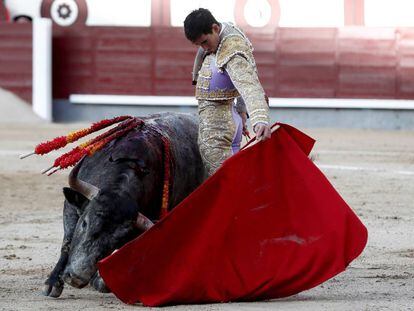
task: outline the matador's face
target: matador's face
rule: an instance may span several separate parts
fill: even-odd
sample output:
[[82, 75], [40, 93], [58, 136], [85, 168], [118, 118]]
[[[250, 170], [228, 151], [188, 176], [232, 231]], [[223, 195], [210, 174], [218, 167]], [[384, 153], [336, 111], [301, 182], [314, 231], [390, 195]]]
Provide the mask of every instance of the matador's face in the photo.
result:
[[210, 53], [214, 53], [216, 52], [220, 42], [220, 38], [219, 34], [221, 29], [219, 25], [215, 24], [213, 24], [212, 29], [212, 33], [204, 34], [202, 35], [196, 40], [194, 42], [195, 45], [200, 46], [206, 51]]

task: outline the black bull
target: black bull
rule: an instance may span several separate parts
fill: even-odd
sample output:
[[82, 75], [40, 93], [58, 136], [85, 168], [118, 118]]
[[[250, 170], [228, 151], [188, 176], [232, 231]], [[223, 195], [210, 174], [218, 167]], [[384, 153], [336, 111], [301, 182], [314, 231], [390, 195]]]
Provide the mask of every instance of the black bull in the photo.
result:
[[173, 208], [203, 181], [205, 174], [197, 143], [198, 124], [196, 117], [188, 114], [164, 113], [143, 118], [143, 125], [124, 136], [110, 143], [94, 155], [83, 160], [72, 170], [70, 181], [71, 188], [64, 188], [65, 199], [63, 214], [64, 236], [59, 260], [45, 283], [44, 296], [60, 297], [64, 282], [80, 289], [89, 283], [99, 291], [105, 292], [107, 289], [96, 268], [97, 262], [142, 233], [144, 229], [135, 221], [142, 214], [152, 220], [158, 219], [161, 205], [164, 174], [164, 148], [162, 136], [167, 137], [170, 143], [171, 168], [169, 209]]

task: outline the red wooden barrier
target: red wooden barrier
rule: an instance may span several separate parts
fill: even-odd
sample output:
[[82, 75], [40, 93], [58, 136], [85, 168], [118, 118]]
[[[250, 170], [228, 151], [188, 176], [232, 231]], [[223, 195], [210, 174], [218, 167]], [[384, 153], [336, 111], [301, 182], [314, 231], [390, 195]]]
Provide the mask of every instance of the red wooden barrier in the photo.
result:
[[397, 33], [397, 44], [398, 48], [397, 53], [397, 61], [396, 84], [396, 89], [397, 97], [399, 98], [414, 99], [414, 29], [410, 28], [411, 29], [399, 29]]
[[271, 96], [290, 97], [335, 97], [336, 81], [337, 76], [336, 63], [336, 29], [330, 29], [322, 28], [316, 29], [312, 28], [306, 29], [282, 28], [277, 32], [276, 43], [278, 51], [277, 82], [277, 92], [271, 94]]
[[191, 77], [192, 61], [195, 50], [185, 39], [181, 29], [171, 28], [121, 28], [99, 27], [83, 27], [77, 31], [65, 30], [56, 27], [54, 31], [53, 46], [54, 63], [53, 67], [54, 81], [54, 98], [67, 98], [71, 93], [141, 95], [192, 95]]
[[337, 62], [339, 67], [338, 84], [337, 97], [364, 98], [396, 98], [396, 74], [397, 60], [396, 53], [397, 49], [395, 33], [395, 29], [390, 28], [386, 29], [378, 28], [345, 28], [339, 29], [338, 36], [338, 46], [337, 50], [338, 56]]
[[[279, 28], [275, 33], [261, 32], [247, 33], [255, 48], [255, 55], [258, 66], [260, 79], [268, 95], [274, 97], [373, 98], [414, 98], [414, 29], [346, 27], [342, 28]], [[54, 26], [53, 33], [53, 95], [55, 99], [63, 99], [74, 93], [85, 94], [160, 95], [179, 95], [192, 96], [194, 92], [191, 83], [192, 61], [197, 48], [186, 40], [182, 28], [160, 27], [145, 28], [127, 27], [89, 27], [81, 26], [66, 28]], [[27, 100], [31, 101], [32, 45], [32, 29], [30, 24], [16, 24], [0, 23], [0, 87], [7, 88]]]
[[0, 87], [4, 88], [14, 93], [23, 99], [31, 103], [32, 95], [32, 24], [13, 24], [5, 22], [0, 22]]

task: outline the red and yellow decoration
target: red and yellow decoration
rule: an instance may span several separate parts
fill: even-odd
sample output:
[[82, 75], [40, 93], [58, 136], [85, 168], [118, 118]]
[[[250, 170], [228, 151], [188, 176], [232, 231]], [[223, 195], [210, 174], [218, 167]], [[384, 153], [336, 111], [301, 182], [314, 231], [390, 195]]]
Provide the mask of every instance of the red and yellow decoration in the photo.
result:
[[[125, 135], [134, 129], [143, 125], [144, 120], [130, 116], [121, 116], [110, 119], [105, 119], [92, 124], [89, 128], [79, 130], [71, 133], [65, 136], [61, 136], [49, 141], [38, 144], [33, 152], [19, 157], [22, 159], [34, 154], [43, 155], [55, 150], [65, 147], [68, 144], [76, 141], [90, 134], [115, 124], [118, 124], [111, 129], [83, 143], [66, 153], [55, 159], [53, 165], [42, 172], [49, 176], [58, 171], [75, 165], [85, 156], [91, 156], [110, 142], [120, 137]], [[171, 180], [171, 163], [170, 140], [157, 128], [148, 124], [146, 125], [157, 134], [162, 139], [164, 155], [164, 173], [162, 199], [160, 214], [160, 219], [168, 214], [169, 196], [169, 192]]]
[[170, 143], [168, 139], [164, 136], [162, 137], [164, 152], [164, 177], [163, 184], [162, 201], [160, 214], [160, 218], [161, 218], [165, 217], [168, 213], [169, 195], [170, 179], [171, 175], [171, 170], [170, 163], [171, 165], [170, 147]]
[[58, 170], [67, 168], [76, 164], [85, 155], [89, 156], [93, 155], [96, 151], [100, 150], [108, 143], [113, 140], [126, 134], [136, 127], [143, 123], [141, 119], [131, 118], [119, 124], [112, 129], [78, 146], [56, 159], [52, 167], [46, 170], [45, 172], [53, 168], [57, 168], [48, 174], [49, 176]]
[[105, 119], [98, 122], [92, 124], [89, 128], [83, 129], [70, 133], [66, 136], [61, 136], [49, 141], [40, 144], [35, 147], [34, 153], [39, 155], [43, 155], [48, 153], [53, 150], [57, 150], [64, 147], [68, 144], [76, 141], [94, 132], [98, 131], [114, 124], [118, 123], [127, 119], [131, 119], [131, 116], [121, 116], [110, 119]]

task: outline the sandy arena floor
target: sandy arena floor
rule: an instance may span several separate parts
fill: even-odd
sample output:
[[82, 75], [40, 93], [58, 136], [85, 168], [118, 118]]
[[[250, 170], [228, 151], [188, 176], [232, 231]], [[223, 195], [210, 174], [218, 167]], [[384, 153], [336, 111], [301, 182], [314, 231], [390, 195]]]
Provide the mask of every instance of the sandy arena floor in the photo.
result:
[[[323, 129], [307, 129], [307, 133], [318, 140], [314, 151], [316, 162], [339, 192], [361, 218], [369, 230], [369, 242], [363, 254], [343, 273], [318, 287], [286, 299], [262, 302], [167, 307], [162, 310], [414, 310], [414, 132]], [[40, 294], [45, 279], [57, 260], [63, 233], [62, 222], [62, 210], [63, 196], [61, 190], [67, 183], [67, 172], [60, 172], [48, 178], [40, 174], [41, 169], [51, 166], [53, 156], [33, 157], [20, 161], [17, 155], [30, 151], [38, 142], [68, 133], [81, 125], [48, 124], [34, 120], [23, 122], [8, 122], [7, 118], [2, 118], [0, 125], [0, 187], [1, 191], [0, 212], [0, 310], [143, 310], [142, 305], [126, 306], [111, 294], [100, 294], [88, 287], [80, 290], [66, 286], [60, 299], [46, 298]]]

